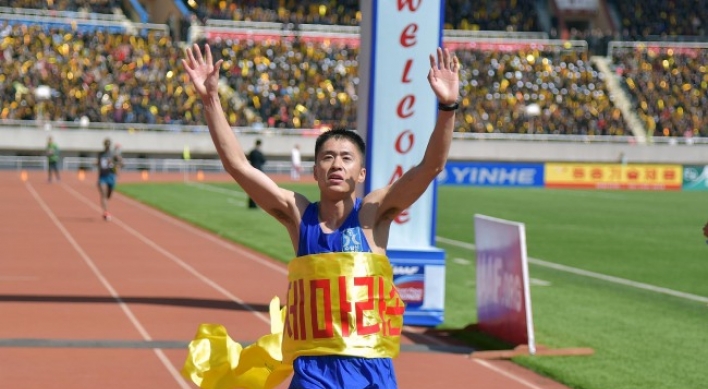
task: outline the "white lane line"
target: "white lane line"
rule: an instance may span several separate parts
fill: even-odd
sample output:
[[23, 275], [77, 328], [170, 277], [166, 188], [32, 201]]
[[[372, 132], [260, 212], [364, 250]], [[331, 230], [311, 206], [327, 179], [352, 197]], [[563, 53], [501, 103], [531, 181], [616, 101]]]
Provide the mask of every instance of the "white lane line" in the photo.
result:
[[475, 362], [506, 377], [519, 383], [529, 388], [534, 389], [544, 389], [522, 378], [497, 367], [493, 365], [486, 361], [478, 359], [471, 359]]
[[189, 186], [192, 186], [199, 189], [208, 191], [216, 193], [225, 194], [231, 196], [242, 198], [246, 198], [248, 196], [243, 192], [235, 190], [227, 189], [216, 186], [200, 183], [190, 181], [186, 181], [185, 184]]
[[211, 233], [206, 232], [178, 219], [156, 210], [151, 207], [125, 196], [120, 196], [116, 198], [118, 199], [139, 208], [144, 211], [169, 223], [174, 226], [181, 228], [195, 235], [210, 241], [224, 248], [250, 260], [267, 267], [283, 275], [287, 275], [287, 270], [284, 265], [271, 261], [263, 259], [262, 257], [240, 247], [234, 243], [231, 243], [217, 237]]
[[466, 266], [472, 264], [472, 261], [462, 258], [453, 258], [452, 261], [456, 264]]
[[[534, 258], [528, 257], [529, 263], [540, 266], [578, 275], [623, 285], [635, 288], [689, 300], [704, 303], [708, 303], [708, 297], [687, 293], [630, 280], [589, 271], [546, 261]], [[471, 250], [475, 250], [477, 247], [473, 244], [437, 236], [436, 241], [454, 246]]]
[[[225, 194], [230, 196], [226, 198], [226, 202], [230, 204], [239, 206], [244, 207], [247, 205], [245, 201], [241, 200], [247, 198], [247, 196], [244, 192], [233, 190], [223, 188], [214, 186], [208, 184], [198, 183], [190, 181], [185, 181], [186, 185], [195, 187], [195, 188], [221, 194]], [[238, 198], [239, 200], [232, 198], [234, 197]]]
[[246, 202], [234, 199], [229, 197], [226, 200], [227, 203], [241, 207], [246, 207]]
[[[141, 233], [129, 226], [115, 216], [111, 222], [114, 223], [147, 245], [163, 255], [188, 272], [226, 297], [240, 305], [253, 314], [266, 324], [270, 324], [270, 318], [259, 312], [253, 307], [224, 288], [214, 281], [202, 274], [176, 255], [170, 252]], [[101, 210], [98, 206], [76, 191], [68, 186], [64, 186], [64, 189], [83, 202], [98, 212]]]
[[[116, 301], [121, 309], [145, 341], [153, 341], [150, 335], [110, 283], [101, 272], [88, 254], [83, 249], [59, 220], [47, 204], [43, 201], [30, 182], [26, 182], [25, 186], [30, 193], [75, 250], [110, 294]], [[169, 360], [161, 349], [153, 349], [154, 352], [181, 388], [186, 389], [192, 389], [182, 377]], [[62, 187], [67, 188], [63, 184]]]
[[530, 281], [530, 285], [535, 286], [549, 286], [552, 284], [548, 281], [534, 278], [530, 278], [529, 281]]

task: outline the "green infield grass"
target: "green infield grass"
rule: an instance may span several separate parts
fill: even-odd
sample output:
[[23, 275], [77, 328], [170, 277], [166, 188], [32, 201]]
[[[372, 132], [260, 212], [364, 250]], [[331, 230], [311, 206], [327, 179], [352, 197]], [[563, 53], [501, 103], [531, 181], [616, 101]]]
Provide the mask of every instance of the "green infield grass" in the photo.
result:
[[[708, 248], [701, 229], [708, 217], [708, 194], [698, 192], [599, 191], [454, 187], [440, 187], [438, 194], [437, 245], [446, 250], [446, 314], [442, 329], [459, 329], [476, 322], [475, 291], [474, 213], [525, 223], [526, 228], [533, 315], [537, 343], [551, 347], [590, 347], [596, 351], [593, 356], [551, 357], [518, 357], [514, 361], [574, 388], [593, 389], [697, 389], [706, 387], [708, 378]], [[123, 184], [118, 188], [123, 194], [284, 262], [293, 257], [292, 247], [284, 228], [265, 212], [246, 208], [246, 197], [236, 184], [218, 183], [152, 183], [148, 184]], [[316, 201], [317, 189], [312, 183], [286, 186]]]

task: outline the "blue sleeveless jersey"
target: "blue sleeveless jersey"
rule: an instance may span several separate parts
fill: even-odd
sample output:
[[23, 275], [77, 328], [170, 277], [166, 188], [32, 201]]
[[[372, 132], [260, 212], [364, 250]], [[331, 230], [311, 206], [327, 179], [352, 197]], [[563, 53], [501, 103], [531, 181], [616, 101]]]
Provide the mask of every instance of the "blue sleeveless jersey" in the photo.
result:
[[[369, 358], [338, 356], [302, 356], [295, 359], [293, 366], [294, 372], [289, 389], [328, 389], [332, 388], [363, 389], [391, 389], [398, 388], [391, 358]], [[328, 235], [321, 230], [318, 214], [319, 203], [311, 203], [306, 210], [301, 221], [297, 256], [301, 256], [321, 253], [342, 252], [372, 252], [359, 223], [359, 212], [361, 205], [361, 199], [356, 199], [354, 208], [340, 227]]]
[[318, 207], [319, 203], [311, 203], [306, 210], [300, 224], [300, 229], [298, 251], [297, 255], [302, 256], [314, 254], [338, 252], [372, 252], [364, 236], [360, 226], [358, 217], [361, 204], [361, 199], [356, 199], [354, 208], [340, 227], [328, 235], [321, 230], [318, 214]]

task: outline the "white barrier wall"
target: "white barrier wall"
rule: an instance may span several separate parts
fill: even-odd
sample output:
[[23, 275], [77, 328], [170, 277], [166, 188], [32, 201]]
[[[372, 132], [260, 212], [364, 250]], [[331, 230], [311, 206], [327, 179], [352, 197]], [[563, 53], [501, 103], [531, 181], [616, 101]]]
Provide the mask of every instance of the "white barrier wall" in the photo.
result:
[[[645, 163], [708, 164], [708, 144], [676, 144], [635, 145], [616, 143], [592, 143], [544, 141], [484, 140], [458, 140], [453, 141], [450, 153], [450, 160], [554, 162], [619, 162], [623, 153], [628, 163]], [[47, 137], [51, 135], [59, 145], [64, 156], [72, 156], [84, 152], [98, 152], [102, 147], [103, 140], [107, 137], [122, 145], [123, 152], [127, 155], [144, 154], [149, 157], [162, 155], [181, 156], [185, 145], [189, 147], [193, 158], [217, 157], [209, 133], [167, 132], [135, 132], [104, 130], [58, 130], [48, 131], [32, 129], [18, 129], [6, 128], [0, 130], [0, 155], [38, 154], [44, 151]], [[264, 152], [270, 157], [287, 159], [294, 144], [299, 144], [304, 159], [313, 159], [315, 135], [284, 135], [264, 132], [256, 134], [238, 134], [246, 151], [253, 145], [256, 139], [262, 139]]]

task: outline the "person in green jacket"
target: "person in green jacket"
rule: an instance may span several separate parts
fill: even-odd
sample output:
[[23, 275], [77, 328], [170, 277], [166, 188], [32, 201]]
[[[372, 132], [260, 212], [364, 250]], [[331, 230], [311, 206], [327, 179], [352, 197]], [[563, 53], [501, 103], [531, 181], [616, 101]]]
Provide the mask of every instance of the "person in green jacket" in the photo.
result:
[[50, 136], [47, 141], [47, 146], [45, 152], [48, 162], [48, 182], [52, 182], [53, 173], [57, 181], [60, 181], [60, 176], [58, 167], [60, 152], [59, 148], [56, 142], [54, 142], [53, 138]]

